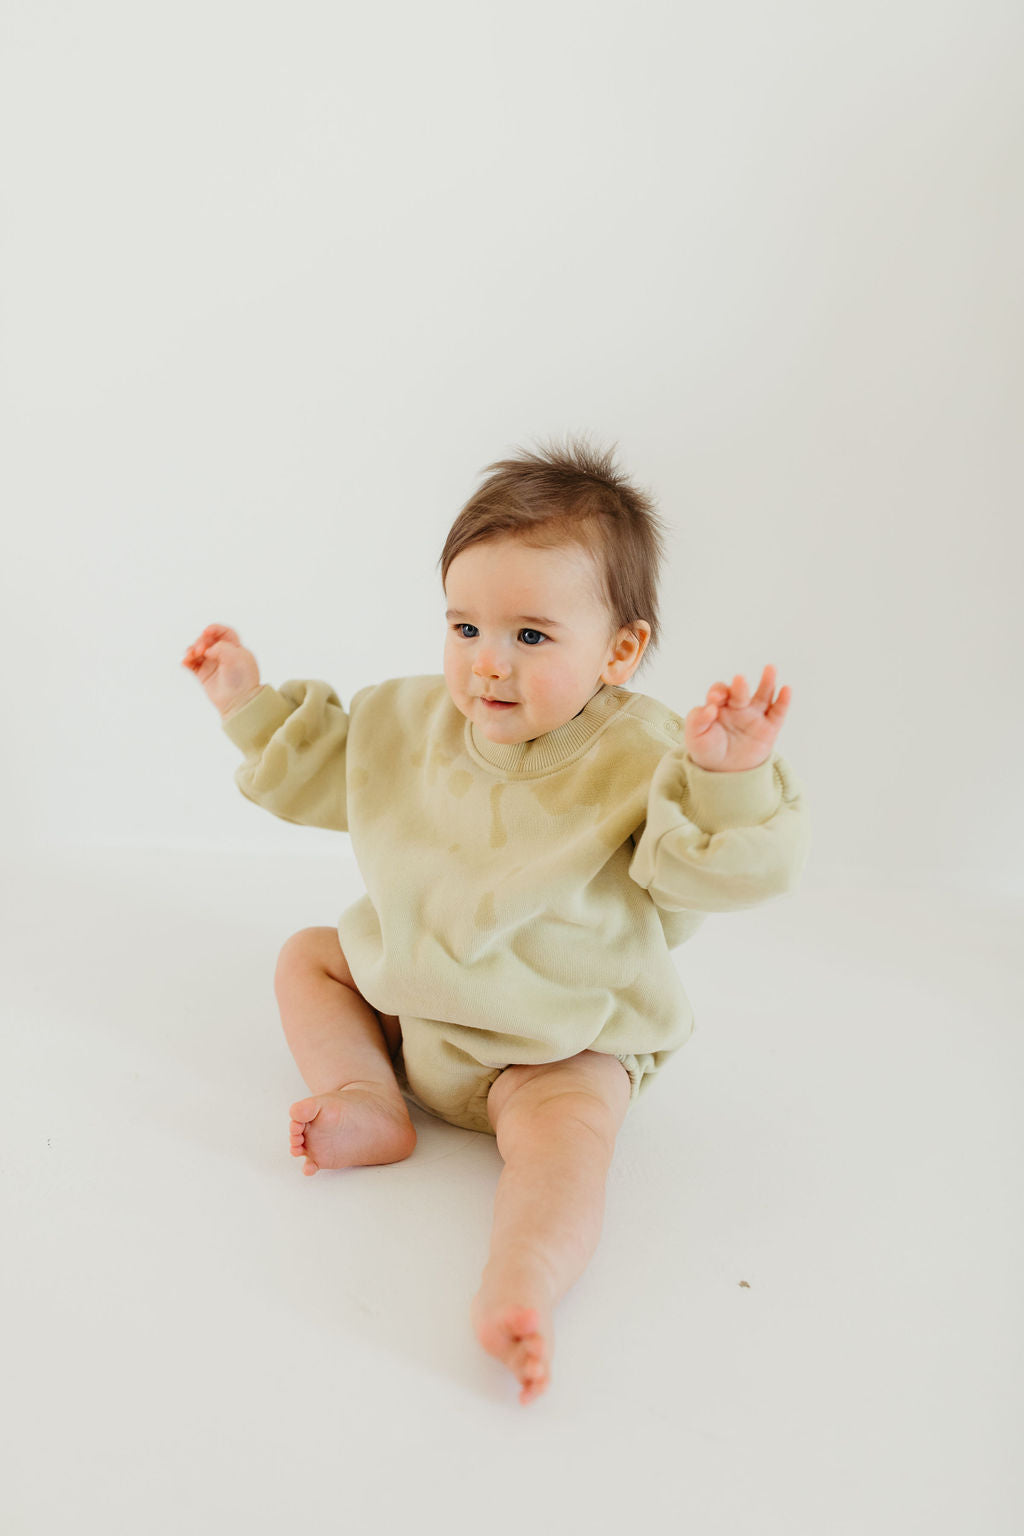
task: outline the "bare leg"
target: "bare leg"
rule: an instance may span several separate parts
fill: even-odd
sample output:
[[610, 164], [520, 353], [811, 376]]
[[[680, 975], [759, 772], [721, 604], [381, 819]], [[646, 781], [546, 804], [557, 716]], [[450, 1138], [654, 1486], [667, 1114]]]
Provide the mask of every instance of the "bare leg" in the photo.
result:
[[417, 1137], [396, 1079], [381, 1019], [355, 988], [334, 929], [312, 928], [294, 935], [283, 947], [275, 976], [275, 991], [288, 1044], [312, 1096], [291, 1105], [291, 1155], [306, 1157], [303, 1172], [310, 1176], [320, 1169], [398, 1161], [412, 1154]]
[[[554, 1306], [583, 1273], [599, 1242], [604, 1213], [606, 1181], [617, 1133], [629, 1105], [629, 1077], [615, 1058], [586, 1051], [569, 1061], [538, 1068], [509, 1068], [491, 1089], [499, 1149], [505, 1161], [496, 1196], [489, 1258], [471, 1308], [472, 1321], [483, 1347], [503, 1360], [521, 1382], [520, 1401], [525, 1404], [543, 1392], [550, 1381]], [[506, 1082], [500, 1098], [494, 1092], [511, 1071], [524, 1075]]]

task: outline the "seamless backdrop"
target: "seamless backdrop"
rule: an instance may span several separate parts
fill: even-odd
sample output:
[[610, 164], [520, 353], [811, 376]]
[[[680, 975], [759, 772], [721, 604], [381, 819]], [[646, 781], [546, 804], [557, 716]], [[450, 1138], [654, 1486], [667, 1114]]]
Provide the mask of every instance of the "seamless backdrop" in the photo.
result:
[[814, 867], [1020, 887], [1022, 728], [1015, 687], [1020, 641], [1023, 201], [1022, 14], [1014, 4], [538, 5], [349, 6], [200, 4], [141, 8], [108, 1], [80, 10], [8, 4], [1, 13], [3, 499], [9, 521], [1, 579], [8, 657], [17, 656], [0, 788], [15, 843], [327, 847], [330, 835], [270, 824], [238, 797], [216, 715], [178, 658], [207, 621], [231, 623], [273, 680], [323, 675], [346, 701], [367, 681], [440, 669], [444, 611], [436, 563], [447, 526], [488, 462], [539, 437], [586, 431], [656, 496], [672, 527], [662, 652], [635, 685], [687, 711], [714, 680], [775, 663], [794, 700], [778, 747], [805, 779], [815, 816]]
[[[300, 1519], [328, 1529], [575, 1530], [684, 1530], [698, 1536], [1018, 1536], [1021, 1497], [1022, 1031], [1021, 561], [1024, 213], [1024, 11], [1017, 0], [630, 0], [175, 1], [0, 0], [0, 638], [6, 678], [0, 758], [0, 1224], [11, 1260], [0, 1267], [6, 1401], [0, 1527], [16, 1536], [116, 1533], [276, 1536]], [[493, 459], [566, 434], [585, 435], [655, 496], [669, 527], [661, 648], [633, 684], [685, 713], [719, 680], [774, 664], [793, 701], [777, 744], [808, 795], [813, 841], [799, 890], [751, 910], [713, 916], [678, 959], [699, 1028], [618, 1138], [600, 1250], [558, 1311], [552, 1388], [528, 1408], [469, 1327], [502, 1162], [495, 1141], [413, 1110], [418, 1146], [401, 1164], [302, 1174], [287, 1149], [288, 1106], [307, 1094], [280, 1028], [273, 969], [290, 932], [335, 921], [362, 890], [347, 836], [277, 821], [241, 797], [232, 778], [240, 757], [181, 656], [209, 621], [234, 626], [270, 681], [322, 676], [346, 703], [368, 682], [441, 670], [445, 607], [436, 565], [450, 521]]]

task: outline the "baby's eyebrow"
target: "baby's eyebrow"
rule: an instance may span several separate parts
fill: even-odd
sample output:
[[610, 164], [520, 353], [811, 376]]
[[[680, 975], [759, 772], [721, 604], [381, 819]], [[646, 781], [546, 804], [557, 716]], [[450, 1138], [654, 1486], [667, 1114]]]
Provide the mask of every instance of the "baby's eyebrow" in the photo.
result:
[[[559, 628], [566, 627], [553, 619], [536, 616], [524, 615], [513, 616], [513, 622], [524, 622], [543, 625], [549, 628]], [[447, 620], [455, 618], [464, 619], [470, 616], [460, 610], [448, 609], [445, 616]]]

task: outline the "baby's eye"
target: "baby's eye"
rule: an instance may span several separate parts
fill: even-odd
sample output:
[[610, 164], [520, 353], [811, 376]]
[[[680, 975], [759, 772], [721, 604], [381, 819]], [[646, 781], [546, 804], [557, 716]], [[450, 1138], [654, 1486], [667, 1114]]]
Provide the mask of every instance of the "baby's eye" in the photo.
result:
[[[533, 635], [537, 636], [539, 640], [544, 641], [548, 638], [541, 632], [531, 628], [525, 628], [519, 631], [519, 635]], [[474, 629], [477, 627], [465, 622], [455, 623], [453, 627], [457, 633], [459, 633], [461, 638], [468, 638], [460, 632], [466, 629]], [[535, 644], [529, 642], [529, 648], [538, 648]]]

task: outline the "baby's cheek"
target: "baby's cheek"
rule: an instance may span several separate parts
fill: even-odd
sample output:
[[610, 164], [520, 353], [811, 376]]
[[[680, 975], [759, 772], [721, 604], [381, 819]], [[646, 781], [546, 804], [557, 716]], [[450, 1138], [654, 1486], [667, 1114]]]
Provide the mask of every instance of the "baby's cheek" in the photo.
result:
[[559, 713], [565, 709], [573, 696], [573, 691], [564, 679], [555, 674], [540, 673], [532, 678], [531, 694], [535, 706], [548, 712]]

